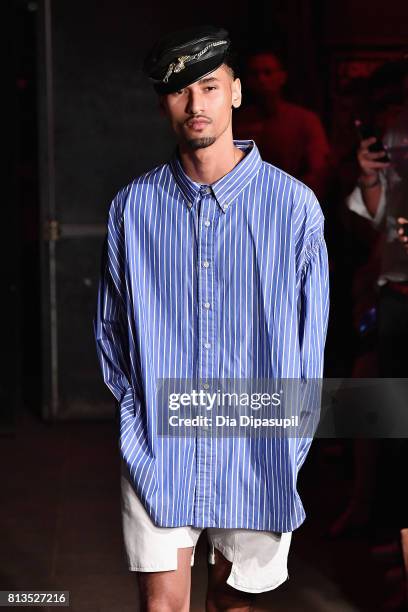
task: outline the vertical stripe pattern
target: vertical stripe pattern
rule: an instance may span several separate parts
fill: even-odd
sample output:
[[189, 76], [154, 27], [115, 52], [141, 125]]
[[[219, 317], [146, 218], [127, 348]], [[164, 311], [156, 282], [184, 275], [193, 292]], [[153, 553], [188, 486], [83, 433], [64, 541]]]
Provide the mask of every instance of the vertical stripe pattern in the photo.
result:
[[[197, 527], [241, 528], [287, 532], [296, 529], [305, 519], [305, 512], [296, 488], [297, 474], [307, 455], [313, 438], [221, 437], [165, 437], [157, 434], [156, 380], [162, 378], [191, 379], [235, 378], [240, 379], [320, 379], [323, 374], [323, 359], [329, 310], [328, 258], [324, 236], [324, 217], [314, 193], [300, 181], [262, 160], [254, 141], [233, 141], [247, 154], [231, 172], [210, 186], [197, 184], [186, 175], [176, 152], [171, 160], [136, 179], [117, 194], [109, 209], [94, 327], [97, 350], [104, 380], [117, 401], [120, 419], [120, 452], [127, 465], [137, 493], [154, 523], [165, 528], [189, 525]], [[320, 401], [312, 394], [304, 398], [306, 419], [317, 419]]]

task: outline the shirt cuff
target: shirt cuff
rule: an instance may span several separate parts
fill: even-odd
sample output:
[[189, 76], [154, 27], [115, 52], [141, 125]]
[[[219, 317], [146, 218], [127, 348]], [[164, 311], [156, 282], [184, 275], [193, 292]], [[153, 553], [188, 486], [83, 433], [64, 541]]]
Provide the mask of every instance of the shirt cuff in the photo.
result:
[[380, 180], [382, 188], [380, 199], [376, 213], [374, 217], [369, 212], [363, 200], [361, 188], [358, 185], [346, 199], [346, 204], [349, 209], [359, 215], [369, 220], [374, 227], [378, 227], [384, 217], [386, 201], [385, 194], [385, 178], [380, 174]]

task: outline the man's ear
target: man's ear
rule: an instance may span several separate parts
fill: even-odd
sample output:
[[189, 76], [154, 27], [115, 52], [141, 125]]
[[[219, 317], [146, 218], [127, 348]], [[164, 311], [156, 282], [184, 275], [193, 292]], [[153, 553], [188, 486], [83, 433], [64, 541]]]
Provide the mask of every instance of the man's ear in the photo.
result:
[[232, 87], [232, 106], [233, 108], [237, 108], [241, 105], [242, 99], [241, 82], [239, 78], [235, 78], [233, 82]]

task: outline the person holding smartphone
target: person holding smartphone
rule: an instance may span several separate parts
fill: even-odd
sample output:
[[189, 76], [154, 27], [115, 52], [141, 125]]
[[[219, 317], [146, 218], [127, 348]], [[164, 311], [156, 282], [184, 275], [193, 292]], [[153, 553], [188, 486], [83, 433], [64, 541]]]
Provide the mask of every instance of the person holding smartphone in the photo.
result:
[[[373, 75], [373, 115], [379, 136], [369, 136], [360, 129], [363, 136], [357, 151], [357, 159], [360, 172], [356, 187], [346, 200], [347, 208], [370, 221], [380, 233], [380, 269], [376, 284], [377, 301], [378, 375], [382, 378], [408, 378], [408, 362], [405, 349], [408, 341], [408, 238], [406, 234], [408, 226], [408, 61], [406, 59], [383, 66]], [[398, 596], [408, 603], [408, 497], [404, 483], [406, 478], [405, 467], [408, 456], [407, 439], [374, 440], [373, 452], [382, 454], [380, 459], [377, 455], [377, 463], [386, 469], [388, 488], [385, 483], [380, 483], [380, 500], [386, 511], [385, 521], [400, 535], [396, 540], [405, 570], [404, 592]], [[396, 393], [390, 408], [391, 412], [396, 409]]]
[[[382, 235], [380, 274], [377, 279], [379, 350], [379, 361], [380, 377], [406, 377], [408, 369], [404, 356], [398, 348], [405, 345], [401, 340], [401, 334], [408, 337], [408, 328], [405, 323], [408, 319], [408, 261], [404, 238], [404, 220], [408, 218], [408, 105], [403, 96], [404, 89], [403, 82], [408, 79], [408, 61], [398, 62], [401, 80], [400, 87], [390, 91], [383, 82], [379, 92], [374, 98], [374, 110], [373, 115], [378, 133], [382, 135], [382, 141], [378, 135], [363, 138], [357, 151], [357, 160], [360, 172], [356, 187], [346, 200], [346, 204], [350, 210], [367, 219]], [[389, 67], [385, 66], [377, 72], [383, 73], [384, 78], [393, 76], [392, 86], [395, 87], [395, 72]], [[359, 125], [361, 134], [366, 135]]]

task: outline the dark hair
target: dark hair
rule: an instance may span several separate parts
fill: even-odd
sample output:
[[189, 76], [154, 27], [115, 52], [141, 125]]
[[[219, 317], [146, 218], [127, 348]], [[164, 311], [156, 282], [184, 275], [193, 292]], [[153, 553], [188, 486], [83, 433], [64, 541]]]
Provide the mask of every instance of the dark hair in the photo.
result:
[[408, 75], [408, 60], [404, 58], [386, 62], [377, 68], [370, 76], [370, 87], [373, 91], [385, 87], [401, 83], [404, 77]]
[[285, 55], [282, 50], [278, 45], [274, 45], [269, 42], [258, 42], [258, 43], [247, 47], [242, 54], [242, 60], [244, 68], [246, 67], [248, 61], [252, 58], [259, 55], [270, 55], [276, 58], [284, 71], [286, 68], [286, 59]]
[[235, 49], [230, 47], [227, 52], [223, 62], [230, 69], [233, 79], [238, 78], [241, 71], [239, 62], [238, 55]]
[[403, 90], [404, 80], [408, 75], [408, 60], [404, 58], [385, 63], [375, 70], [369, 78], [368, 88], [375, 110], [381, 110], [381, 108], [394, 104], [399, 104], [403, 102], [404, 92]]

